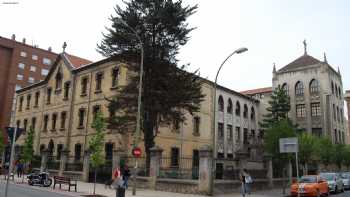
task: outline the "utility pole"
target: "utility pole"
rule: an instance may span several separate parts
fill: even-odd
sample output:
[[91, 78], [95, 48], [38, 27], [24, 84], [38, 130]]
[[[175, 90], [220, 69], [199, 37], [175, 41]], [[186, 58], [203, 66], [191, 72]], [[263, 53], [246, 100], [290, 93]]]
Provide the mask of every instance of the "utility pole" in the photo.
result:
[[11, 145], [10, 162], [9, 167], [8, 174], [6, 182], [5, 191], [5, 197], [9, 196], [8, 195], [8, 191], [9, 181], [11, 174], [13, 170], [13, 166], [14, 152], [16, 137], [18, 128], [17, 127], [14, 129], [14, 133], [12, 139]]

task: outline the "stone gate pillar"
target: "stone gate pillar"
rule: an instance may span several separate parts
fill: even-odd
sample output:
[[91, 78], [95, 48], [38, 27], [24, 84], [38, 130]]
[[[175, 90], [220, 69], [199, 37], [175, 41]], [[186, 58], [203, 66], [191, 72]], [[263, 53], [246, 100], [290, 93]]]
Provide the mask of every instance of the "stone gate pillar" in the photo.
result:
[[89, 181], [90, 164], [90, 151], [86, 150], [84, 153], [83, 166], [83, 170], [82, 181], [87, 182]]
[[113, 150], [113, 155], [112, 170], [113, 173], [113, 170], [117, 168], [117, 167], [120, 168], [120, 163], [123, 158], [124, 160], [127, 155], [126, 151], [125, 150], [121, 148], [116, 148], [118, 149]]
[[41, 163], [40, 172], [43, 172], [47, 170], [47, 164], [49, 151], [47, 150], [43, 150], [41, 156]]
[[200, 147], [199, 152], [199, 171], [198, 188], [199, 192], [208, 195], [212, 195], [213, 193], [214, 188], [211, 186], [214, 185], [213, 165], [212, 154], [213, 154], [212, 150], [210, 146], [205, 145], [205, 146]]
[[63, 150], [65, 151], [61, 151], [61, 156], [60, 165], [59, 172], [59, 176], [62, 176], [64, 172], [66, 169], [66, 164], [68, 161], [69, 151], [67, 150]]
[[292, 166], [292, 162], [293, 161], [289, 160], [287, 166], [287, 175], [289, 182], [288, 180], [289, 184], [290, 186], [292, 183], [293, 174], [292, 170], [293, 172]]
[[274, 184], [273, 186], [273, 169], [272, 160], [272, 156], [268, 154], [265, 154], [264, 156], [264, 160], [267, 170], [267, 176], [266, 174], [268, 181], [268, 186], [269, 188], [273, 188]]
[[160, 165], [163, 149], [157, 146], [156, 146], [150, 149], [150, 177], [151, 183], [150, 185], [151, 189], [155, 189], [156, 188], [156, 184], [157, 178], [159, 175], [160, 169]]

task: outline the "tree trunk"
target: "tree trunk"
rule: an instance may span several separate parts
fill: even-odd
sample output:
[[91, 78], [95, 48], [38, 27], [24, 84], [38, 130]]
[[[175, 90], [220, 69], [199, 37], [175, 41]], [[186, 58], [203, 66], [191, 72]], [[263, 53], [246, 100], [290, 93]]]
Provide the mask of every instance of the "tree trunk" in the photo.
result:
[[[147, 171], [146, 173], [149, 177], [150, 161], [150, 149], [155, 145], [154, 140], [154, 136], [155, 136], [153, 132], [154, 132], [155, 123], [154, 120], [154, 115], [149, 115], [147, 119], [145, 117], [144, 126], [144, 144], [146, 156], [146, 167]], [[151, 114], [150, 112], [149, 114]]]
[[97, 194], [95, 193], [96, 191], [96, 187], [97, 173], [97, 168], [95, 168], [94, 173], [94, 182], [93, 195]]
[[305, 167], [304, 165], [305, 169], [305, 174], [303, 175], [307, 175], [308, 173], [308, 163], [305, 163]]

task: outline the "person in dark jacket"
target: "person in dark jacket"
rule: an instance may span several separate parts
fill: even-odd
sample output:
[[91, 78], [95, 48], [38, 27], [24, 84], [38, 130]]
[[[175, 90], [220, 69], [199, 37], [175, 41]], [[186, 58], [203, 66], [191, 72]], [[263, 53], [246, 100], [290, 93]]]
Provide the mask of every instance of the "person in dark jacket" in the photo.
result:
[[130, 175], [130, 171], [127, 165], [125, 165], [122, 169], [122, 177], [124, 182], [124, 186], [127, 190], [128, 186], [128, 181], [131, 174]]

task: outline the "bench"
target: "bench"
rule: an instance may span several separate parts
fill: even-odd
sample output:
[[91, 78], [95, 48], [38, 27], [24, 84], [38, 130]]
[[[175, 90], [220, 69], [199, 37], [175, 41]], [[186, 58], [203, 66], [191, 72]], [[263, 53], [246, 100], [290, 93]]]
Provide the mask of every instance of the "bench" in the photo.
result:
[[72, 178], [59, 176], [54, 176], [54, 182], [53, 189], [55, 189], [55, 185], [58, 184], [59, 184], [59, 188], [61, 189], [61, 185], [64, 184], [68, 185], [68, 191], [70, 191], [70, 188], [73, 187], [75, 188], [75, 192], [77, 192], [77, 182], [76, 180], [74, 181], [70, 179]]

